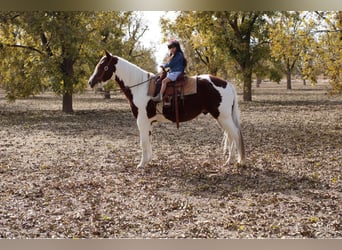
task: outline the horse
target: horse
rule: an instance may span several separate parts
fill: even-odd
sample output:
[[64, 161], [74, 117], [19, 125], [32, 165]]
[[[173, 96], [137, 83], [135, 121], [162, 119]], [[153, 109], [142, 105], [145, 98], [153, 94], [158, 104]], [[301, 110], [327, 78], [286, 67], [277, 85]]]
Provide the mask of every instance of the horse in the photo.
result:
[[[152, 155], [152, 124], [155, 122], [175, 122], [176, 118], [157, 110], [157, 103], [151, 100], [152, 97], [148, 95], [149, 83], [152, 79], [157, 78], [155, 74], [146, 71], [134, 64], [118, 56], [114, 56], [109, 52], [105, 50], [105, 55], [100, 59], [88, 81], [89, 86], [92, 88], [99, 84], [104, 85], [110, 80], [115, 80], [126, 97], [129, 103], [132, 112], [136, 120], [140, 136], [140, 143], [142, 150], [142, 155], [141, 160], [137, 167], [142, 168], [151, 161]], [[238, 151], [237, 164], [241, 165], [245, 165], [245, 153], [244, 142], [240, 124], [240, 117], [238, 103], [237, 93], [233, 85], [227, 81], [215, 76], [208, 74], [202, 75], [197, 75], [197, 92], [191, 95], [185, 96], [183, 100], [184, 106], [179, 112], [178, 116], [179, 122], [185, 122], [193, 119], [202, 113], [206, 114], [209, 113], [217, 122], [224, 131], [224, 155], [229, 149], [229, 157], [223, 166], [229, 165], [235, 156], [235, 149]]]

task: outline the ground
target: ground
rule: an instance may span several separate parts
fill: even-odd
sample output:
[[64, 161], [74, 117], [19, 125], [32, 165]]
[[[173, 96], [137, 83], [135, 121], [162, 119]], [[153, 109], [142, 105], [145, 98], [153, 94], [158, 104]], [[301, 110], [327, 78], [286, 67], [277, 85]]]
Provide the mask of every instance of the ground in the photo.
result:
[[114, 93], [111, 100], [105, 100], [100, 95], [88, 92], [74, 97], [74, 114], [68, 115], [61, 112], [61, 98], [48, 93], [11, 104], [6, 102], [4, 92], [0, 90], [0, 238], [240, 238], [342, 238], [341, 218], [342, 204], [341, 166], [342, 160], [342, 96], [329, 96], [327, 83], [321, 83], [315, 86], [304, 86], [300, 83], [294, 83], [291, 91], [285, 90], [285, 84], [263, 83], [260, 88], [254, 88], [253, 102], [239, 102], [243, 132], [246, 148], [247, 166], [241, 167], [234, 165], [222, 167], [227, 157], [222, 154], [222, 132], [211, 115], [202, 115], [190, 122], [180, 124], [179, 131], [173, 123], [155, 125], [153, 133], [153, 161], [144, 169], [137, 169], [141, 154], [137, 127], [126, 100], [121, 93]]

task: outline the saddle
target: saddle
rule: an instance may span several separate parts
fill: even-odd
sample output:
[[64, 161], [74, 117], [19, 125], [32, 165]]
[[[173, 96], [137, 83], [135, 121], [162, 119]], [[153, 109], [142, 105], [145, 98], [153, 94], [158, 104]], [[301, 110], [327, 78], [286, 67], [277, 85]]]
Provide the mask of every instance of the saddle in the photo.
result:
[[[197, 78], [189, 77], [183, 72], [175, 81], [168, 83], [165, 91], [163, 97], [163, 114], [167, 113], [170, 114], [175, 115], [175, 120], [178, 129], [179, 127], [179, 114], [180, 106], [184, 104], [183, 99], [184, 101], [184, 96], [189, 95], [195, 94], [197, 91]], [[161, 82], [164, 77], [162, 76], [150, 83], [149, 94], [151, 96], [156, 96], [160, 91], [161, 86]]]
[[163, 99], [167, 100], [168, 97], [172, 97], [175, 93], [175, 91], [180, 94], [184, 94], [184, 88], [185, 78], [186, 76], [184, 72], [177, 77], [176, 81], [169, 82], [166, 87], [165, 93], [164, 94]]
[[185, 73], [181, 73], [177, 78], [176, 81], [170, 82], [167, 85], [163, 98], [163, 106], [169, 106], [174, 105], [174, 109], [177, 129], [179, 128], [179, 106], [180, 104], [178, 99], [180, 98], [183, 99], [184, 95], [184, 91]]

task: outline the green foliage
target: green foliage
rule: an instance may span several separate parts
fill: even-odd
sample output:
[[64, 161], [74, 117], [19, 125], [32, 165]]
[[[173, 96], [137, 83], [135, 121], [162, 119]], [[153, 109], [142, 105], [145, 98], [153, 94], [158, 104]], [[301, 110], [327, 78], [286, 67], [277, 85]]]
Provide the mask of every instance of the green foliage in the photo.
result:
[[342, 27], [342, 21], [341, 12], [279, 12], [277, 16], [272, 19], [270, 32], [271, 46], [271, 54], [274, 59], [282, 65], [283, 71], [287, 74], [288, 80], [288, 88], [291, 88], [291, 75], [296, 69], [299, 70], [304, 80], [309, 79], [312, 83], [316, 83], [318, 74], [324, 74], [328, 76], [334, 92], [342, 92], [342, 50], [342, 37], [341, 33]]
[[310, 34], [310, 30], [307, 26], [302, 15], [298, 10], [294, 12], [279, 12], [277, 16], [272, 19], [270, 32], [271, 48], [271, 55], [275, 61], [281, 64], [284, 72], [287, 76], [287, 88], [291, 90], [291, 75], [300, 60], [307, 51], [307, 45], [313, 41], [312, 35]]
[[283, 76], [283, 72], [278, 68], [280, 67], [276, 68], [278, 67], [271, 67], [269, 70], [269, 74], [270, 80], [278, 83], [279, 84]]
[[188, 60], [188, 72], [192, 74], [197, 74], [205, 72], [217, 75], [224, 72], [224, 66], [226, 59], [226, 57], [215, 44], [218, 39], [220, 34], [216, 32], [217, 30], [217, 24], [215, 21], [213, 12], [189, 11], [185, 11], [179, 13], [174, 23], [170, 22], [171, 21], [163, 18], [161, 22], [163, 31], [166, 39], [175, 38], [179, 39], [185, 49], [184, 51]]
[[315, 51], [320, 60], [320, 67], [324, 70], [324, 74], [329, 77], [332, 88], [332, 92], [342, 94], [342, 11], [337, 12], [316, 12], [320, 21], [325, 23], [326, 30], [323, 30], [323, 34], [319, 36], [319, 42], [317, 47]]
[[246, 101], [252, 101], [252, 73], [261, 61], [268, 57], [268, 28], [266, 20], [267, 15], [273, 15], [269, 12], [260, 12], [256, 11], [248, 12], [233, 12], [217, 12], [216, 15], [217, 19], [220, 24], [222, 34], [221, 38], [222, 38], [221, 42], [224, 46], [223, 50], [231, 57], [238, 66], [242, 76], [243, 84], [243, 99]]
[[265, 13], [261, 12], [208, 12], [193, 11], [189, 12], [180, 12], [174, 23], [170, 23], [169, 20], [162, 20], [162, 26], [165, 37], [175, 37], [179, 38], [184, 46], [189, 62], [189, 72], [200, 73], [206, 72], [226, 77], [230, 71], [235, 75], [241, 75], [244, 83], [244, 100], [251, 100], [251, 85], [253, 68], [257, 62], [267, 55], [267, 43], [264, 42], [267, 37], [267, 29], [265, 19]]
[[219, 12], [199, 11], [179, 12], [175, 22], [166, 19], [162, 19], [163, 32], [166, 39], [174, 37], [178, 38], [182, 43], [189, 61], [188, 72], [196, 74], [204, 72], [220, 75], [226, 78], [232, 77], [243, 82], [244, 100], [251, 100], [252, 72], [259, 78], [267, 75], [278, 83], [285, 73], [287, 80], [287, 88], [291, 89], [291, 75], [298, 72], [304, 80], [309, 80], [315, 84], [318, 76], [323, 74], [329, 78], [334, 92], [341, 93], [342, 89], [342, 12], [314, 12], [302, 11], [262, 12], [255, 11], [249, 12], [223, 11]]
[[137, 61], [141, 59], [140, 64], [145, 64], [147, 60], [151, 68], [155, 66], [152, 55], [153, 51], [144, 49], [138, 42], [144, 31], [137, 16], [132, 12], [90, 12], [68, 11], [61, 12], [57, 11], [38, 11], [34, 12], [0, 12], [0, 69], [3, 73], [0, 77], [0, 86], [6, 90], [7, 96], [10, 100], [36, 94], [47, 89], [51, 89], [56, 93], [62, 95], [75, 93], [84, 90], [87, 85], [87, 80], [104, 49], [108, 49], [114, 54], [122, 55], [129, 60], [133, 58]]
[[[272, 80], [279, 81], [282, 75], [278, 69], [282, 69], [289, 76], [292, 72], [299, 71], [303, 78], [316, 82], [318, 74], [323, 74], [329, 78], [334, 92], [342, 93], [342, 38], [342, 12], [238, 12], [180, 11], [174, 23], [166, 19], [160, 20], [165, 39], [178, 38], [181, 42], [189, 62], [187, 70], [189, 74], [209, 73], [243, 82], [244, 100], [251, 100], [252, 71], [259, 77], [269, 75]], [[143, 47], [140, 40], [147, 28], [137, 12], [87, 12], [71, 11], [67, 12], [51, 11], [17, 12], [0, 12], [0, 87], [5, 89], [9, 100], [35, 95], [46, 90], [52, 90], [59, 95], [72, 94], [84, 90], [87, 84], [87, 80], [104, 49], [121, 56], [151, 72], [155, 71], [154, 50]], [[273, 66], [272, 61], [277, 61]]]
[[46, 88], [46, 87], [42, 81], [45, 77], [41, 62], [40, 57], [37, 53], [22, 50], [18, 51], [14, 48], [10, 48], [6, 49], [0, 49], [0, 57], [5, 59], [0, 60], [1, 75], [0, 76], [0, 84], [5, 88], [7, 92], [7, 96], [10, 101], [13, 101], [17, 98], [21, 98], [26, 97], [32, 94], [36, 94], [40, 92]]

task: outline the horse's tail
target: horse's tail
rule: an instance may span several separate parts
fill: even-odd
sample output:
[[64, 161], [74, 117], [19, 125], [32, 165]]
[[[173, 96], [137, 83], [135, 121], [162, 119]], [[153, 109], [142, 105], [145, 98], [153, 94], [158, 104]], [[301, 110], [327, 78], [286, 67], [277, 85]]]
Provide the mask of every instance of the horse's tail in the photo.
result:
[[238, 104], [238, 99], [237, 92], [234, 86], [232, 85], [231, 85], [234, 96], [233, 99], [234, 97], [232, 108], [232, 118], [234, 123], [238, 130], [239, 138], [239, 145], [240, 147], [238, 148], [240, 159], [240, 163], [243, 165], [245, 161], [245, 149], [243, 137], [241, 128], [240, 117], [239, 109]]
[[238, 105], [238, 98], [236, 90], [234, 86], [232, 84], [231, 86], [234, 97], [233, 95], [234, 100], [233, 98], [232, 113], [232, 115], [233, 121], [236, 127], [240, 130], [241, 128], [240, 121], [240, 117]]

